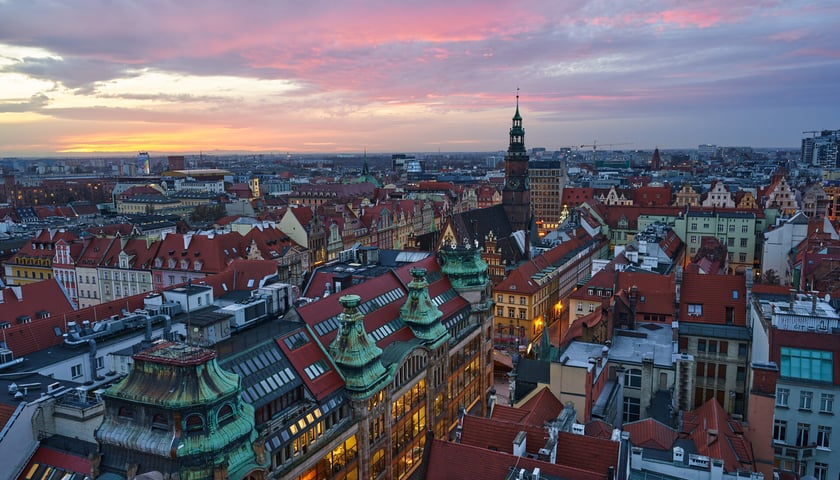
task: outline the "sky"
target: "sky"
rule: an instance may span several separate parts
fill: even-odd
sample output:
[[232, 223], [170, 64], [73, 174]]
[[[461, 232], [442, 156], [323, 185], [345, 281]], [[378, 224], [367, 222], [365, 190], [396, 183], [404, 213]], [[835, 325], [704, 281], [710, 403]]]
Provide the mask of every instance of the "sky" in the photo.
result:
[[201, 0], [0, 0], [0, 157], [147, 151], [151, 154], [215, 152], [317, 153], [505, 151], [518, 91], [527, 147], [561, 148], [597, 144], [602, 149], [696, 148], [701, 142], [727, 146], [798, 147], [805, 131], [840, 128], [840, 1], [760, 0], [528, 0], [524, 1], [392, 0], [369, 1]]

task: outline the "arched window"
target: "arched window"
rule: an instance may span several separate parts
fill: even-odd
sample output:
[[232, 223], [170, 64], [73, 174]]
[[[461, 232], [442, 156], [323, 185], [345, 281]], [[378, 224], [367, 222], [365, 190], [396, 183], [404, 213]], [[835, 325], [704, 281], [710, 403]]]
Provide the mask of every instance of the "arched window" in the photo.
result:
[[234, 418], [234, 410], [231, 404], [228, 403], [223, 405], [219, 410], [217, 416], [219, 425], [222, 425], [228, 422]]
[[164, 415], [160, 413], [153, 415], [151, 428], [154, 430], [161, 430], [165, 431], [169, 429], [168, 418]]
[[187, 416], [185, 422], [185, 427], [186, 431], [190, 432], [194, 432], [203, 430], [204, 426], [204, 421], [201, 415], [197, 414], [192, 414]]

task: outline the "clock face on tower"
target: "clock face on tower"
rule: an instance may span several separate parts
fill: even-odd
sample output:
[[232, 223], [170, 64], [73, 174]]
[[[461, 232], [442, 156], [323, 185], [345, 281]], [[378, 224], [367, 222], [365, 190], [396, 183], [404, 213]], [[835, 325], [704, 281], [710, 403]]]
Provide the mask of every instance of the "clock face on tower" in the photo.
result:
[[511, 189], [515, 189], [518, 188], [519, 184], [519, 179], [514, 177], [515, 178], [509, 178], [506, 182], [507, 186]]

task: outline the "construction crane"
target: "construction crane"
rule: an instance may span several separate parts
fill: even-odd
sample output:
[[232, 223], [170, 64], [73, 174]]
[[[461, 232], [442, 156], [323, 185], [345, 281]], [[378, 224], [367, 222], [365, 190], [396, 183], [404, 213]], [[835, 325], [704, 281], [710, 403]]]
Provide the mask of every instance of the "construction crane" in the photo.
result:
[[812, 134], [812, 137], [816, 137], [818, 133], [821, 133], [821, 131], [804, 131], [801, 133], [806, 134]]
[[580, 145], [579, 148], [592, 148], [593, 152], [593, 156], [592, 161], [594, 166], [596, 159], [596, 153], [598, 147], [610, 147], [622, 145], [632, 145], [632, 143], [626, 143], [628, 142], [621, 143], [597, 144], [597, 141], [593, 141], [593, 144], [588, 144]]

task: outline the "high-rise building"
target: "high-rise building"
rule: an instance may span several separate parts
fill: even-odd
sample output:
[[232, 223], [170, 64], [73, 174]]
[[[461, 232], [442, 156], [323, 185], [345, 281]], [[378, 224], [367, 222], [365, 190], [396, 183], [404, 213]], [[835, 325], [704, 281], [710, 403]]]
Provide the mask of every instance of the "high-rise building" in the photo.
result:
[[516, 96], [516, 109], [509, 135], [509, 147], [504, 160], [505, 164], [505, 182], [502, 194], [502, 203], [513, 230], [518, 231], [528, 231], [530, 226], [531, 214], [530, 206], [531, 202], [529, 170], [529, 158], [524, 141], [525, 132], [523, 126], [518, 104], [519, 96]]
[[[807, 133], [814, 133], [815, 136], [802, 139], [801, 154], [801, 162], [805, 165], [818, 166], [822, 168], [836, 168], [840, 167], [840, 151], [838, 151], [838, 144], [840, 144], [840, 130], [824, 130], [820, 132], [804, 132]], [[821, 134], [816, 137], [816, 133]]]
[[531, 203], [539, 235], [542, 236], [551, 231], [556, 229], [562, 221], [563, 209], [562, 195], [567, 179], [563, 162], [558, 160], [535, 160], [529, 162], [529, 170]]

